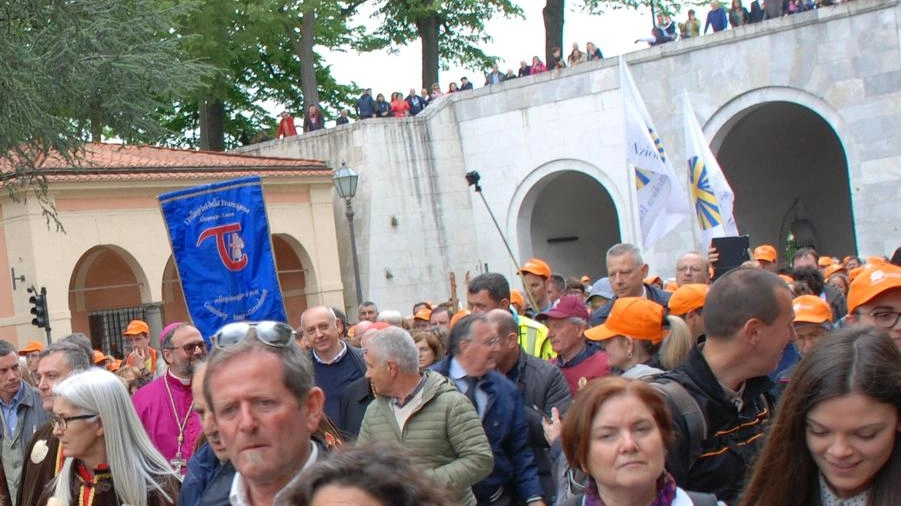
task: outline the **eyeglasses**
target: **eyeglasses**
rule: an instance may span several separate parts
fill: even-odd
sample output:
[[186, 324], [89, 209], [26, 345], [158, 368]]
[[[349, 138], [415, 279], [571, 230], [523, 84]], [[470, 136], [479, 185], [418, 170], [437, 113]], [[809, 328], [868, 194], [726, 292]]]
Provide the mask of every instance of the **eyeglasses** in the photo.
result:
[[228, 324], [219, 329], [213, 337], [216, 349], [223, 349], [244, 340], [251, 328], [255, 328], [257, 338], [265, 344], [274, 347], [286, 347], [296, 339], [296, 331], [286, 323], [271, 321], [263, 321], [259, 322], [237, 322]]
[[868, 314], [873, 319], [875, 326], [884, 329], [890, 329], [896, 326], [901, 316], [901, 312], [895, 311], [877, 310]]
[[494, 335], [485, 341], [478, 341], [473, 339], [473, 341], [487, 346], [492, 347], [500, 343], [502, 338], [498, 335]]
[[85, 420], [98, 417], [100, 415], [94, 414], [89, 414], [75, 415], [66, 417], [51, 413], [49, 416], [49, 420], [53, 428], [63, 431], [67, 430], [69, 422], [77, 420]]
[[677, 268], [677, 270], [676, 271], [681, 273], [690, 272], [698, 273], [703, 271], [703, 269], [693, 266], [684, 266]]
[[194, 353], [195, 350], [199, 348], [203, 351], [205, 350], [205, 343], [202, 341], [198, 341], [200, 342], [189, 343], [182, 346], [174, 347], [168, 347], [168, 349], [173, 350], [178, 348], [182, 349], [185, 353], [190, 355]]

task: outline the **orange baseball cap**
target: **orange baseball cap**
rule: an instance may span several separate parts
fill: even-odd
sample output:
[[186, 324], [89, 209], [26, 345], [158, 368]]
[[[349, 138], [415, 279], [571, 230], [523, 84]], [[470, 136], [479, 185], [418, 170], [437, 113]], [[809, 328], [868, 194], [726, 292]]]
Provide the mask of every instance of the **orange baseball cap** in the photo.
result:
[[778, 277], [784, 281], [787, 284], [791, 285], [795, 281], [793, 277], [785, 274], [779, 274]]
[[591, 278], [587, 275], [583, 275], [582, 277], [581, 275], [580, 282], [583, 284], [588, 284], [591, 282]]
[[703, 308], [709, 288], [707, 284], [686, 284], [681, 286], [674, 292], [669, 301], [668, 305], [671, 314], [678, 316], [682, 316], [691, 311]]
[[639, 297], [622, 297], [615, 300], [609, 316], [604, 324], [590, 328], [585, 332], [585, 336], [592, 341], [603, 341], [617, 336], [621, 336], [650, 341], [656, 345], [663, 340], [664, 334], [663, 324], [664, 320], [664, 307], [649, 300]]
[[150, 330], [148, 324], [143, 321], [139, 320], [132, 320], [128, 325], [126, 330], [122, 335], [134, 335], [145, 334], [149, 336]]
[[844, 266], [840, 264], [831, 264], [824, 269], [823, 275], [824, 279], [828, 281], [830, 277], [840, 272], [847, 273], [847, 272]]
[[454, 314], [449, 323], [449, 328], [452, 329], [457, 322], [464, 317], [469, 315], [470, 311], [466, 309], [462, 309]]
[[530, 273], [541, 277], [548, 278], [551, 276], [551, 270], [548, 264], [542, 260], [536, 258], [532, 258], [522, 265], [520, 272], [525, 273]]
[[823, 268], [828, 267], [834, 264], [838, 263], [837, 259], [827, 256], [821, 256], [818, 260], [818, 267]]
[[414, 316], [414, 319], [429, 321], [432, 311], [429, 307], [424, 306], [417, 311]]
[[512, 304], [518, 304], [520, 308], [524, 308], [526, 306], [522, 292], [516, 289], [511, 289], [510, 302]]
[[18, 353], [20, 355], [24, 355], [33, 352], [40, 352], [44, 350], [44, 344], [38, 341], [29, 341], [24, 348], [20, 349]]
[[901, 288], [901, 267], [886, 263], [886, 264], [871, 266], [866, 268], [856, 276], [850, 285], [847, 299], [848, 313], [852, 314], [859, 307], [867, 303], [876, 297], [892, 289]]
[[669, 292], [672, 293], [676, 291], [679, 287], [678, 283], [675, 281], [670, 281], [665, 285], [664, 290]]
[[659, 282], [660, 283], [662, 283], [662, 280], [659, 275], [655, 274], [648, 277], [643, 280], [643, 283], [649, 285]]
[[777, 253], [776, 248], [772, 246], [767, 244], [763, 244], [755, 248], [752, 256], [754, 260], [772, 262], [776, 262], [777, 258]]
[[97, 350], [93, 350], [93, 360], [95, 364], [99, 364], [105, 361], [106, 359], [106, 355], [101, 351]]
[[793, 309], [795, 313], [794, 324], [813, 324], [822, 325], [831, 328], [833, 317], [831, 309], [829, 304], [818, 296], [812, 295], [802, 295], [797, 297], [793, 301]]

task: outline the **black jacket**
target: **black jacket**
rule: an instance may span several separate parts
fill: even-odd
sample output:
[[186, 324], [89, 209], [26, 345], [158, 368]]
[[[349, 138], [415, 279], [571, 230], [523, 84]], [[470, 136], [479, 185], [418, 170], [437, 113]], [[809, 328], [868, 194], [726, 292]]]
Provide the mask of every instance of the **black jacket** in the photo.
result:
[[345, 389], [341, 399], [339, 420], [334, 421], [341, 433], [346, 440], [354, 440], [358, 436], [366, 410], [371, 402], [375, 398], [372, 391], [371, 384], [368, 378], [362, 377], [348, 385]]
[[675, 442], [668, 447], [666, 467], [678, 484], [682, 489], [712, 493], [727, 504], [735, 504], [742, 489], [747, 475], [763, 444], [763, 436], [773, 416], [772, 409], [773, 402], [768, 393], [774, 385], [766, 376], [753, 378], [746, 381], [742, 397], [743, 403], [740, 411], [726, 396], [700, 350], [695, 347], [682, 366], [660, 377], [680, 383], [698, 404], [705, 417], [707, 425], [706, 437], [701, 440], [700, 455], [690, 455], [688, 427], [680, 414], [680, 410], [673, 402], [669, 402], [676, 434]]
[[549, 456], [549, 447], [544, 436], [543, 417], [550, 416], [551, 408], [556, 407], [562, 416], [572, 401], [568, 386], [560, 368], [546, 361], [521, 351], [518, 361], [507, 374], [508, 378], [516, 384], [522, 395], [525, 406], [525, 414], [529, 429], [529, 441], [533, 451], [541, 483], [548, 503], [553, 502], [556, 492], [556, 487], [553, 477], [552, 460]]

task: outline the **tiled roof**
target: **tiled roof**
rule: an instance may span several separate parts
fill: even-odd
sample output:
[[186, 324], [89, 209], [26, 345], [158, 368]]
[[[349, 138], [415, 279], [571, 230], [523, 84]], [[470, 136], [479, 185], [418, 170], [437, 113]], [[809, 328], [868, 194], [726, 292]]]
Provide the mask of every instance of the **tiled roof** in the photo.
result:
[[[85, 145], [75, 168], [58, 155], [46, 158], [35, 165], [52, 181], [140, 180], [202, 179], [221, 174], [230, 177], [236, 177], [259, 174], [269, 176], [291, 177], [302, 176], [331, 176], [331, 171], [322, 161], [299, 159], [255, 156], [218, 152], [186, 150], [148, 146], [95, 143]], [[0, 170], [7, 172], [8, 163], [0, 163]]]

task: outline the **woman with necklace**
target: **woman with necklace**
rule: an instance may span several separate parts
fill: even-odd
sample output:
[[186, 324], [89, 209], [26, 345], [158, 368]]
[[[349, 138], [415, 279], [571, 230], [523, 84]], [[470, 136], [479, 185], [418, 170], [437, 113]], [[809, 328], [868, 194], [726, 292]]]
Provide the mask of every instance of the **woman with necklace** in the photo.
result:
[[901, 503], [901, 372], [901, 353], [891, 339], [882, 331], [870, 328], [849, 328], [827, 334], [799, 363], [783, 396], [768, 441], [759, 458], [741, 504], [747, 506], [895, 506]]
[[127, 391], [121, 380], [107, 371], [94, 368], [65, 379], [54, 387], [55, 398], [51, 418], [54, 433], [59, 439], [65, 461], [57, 478], [48, 485], [38, 502], [41, 506], [102, 506], [127, 504], [131, 506], [167, 506], [176, 504], [181, 480], [171, 469], [163, 456], [154, 448], [133, 408]]
[[713, 495], [687, 492], [676, 486], [674, 479], [664, 468], [666, 443], [674, 437], [669, 411], [661, 394], [647, 382], [619, 377], [606, 377], [589, 382], [579, 393], [566, 415], [561, 432], [562, 448], [570, 465], [589, 477], [583, 493], [562, 502], [563, 506], [723, 506]]

